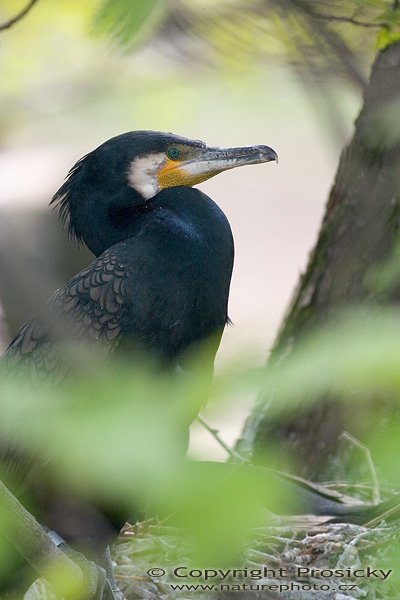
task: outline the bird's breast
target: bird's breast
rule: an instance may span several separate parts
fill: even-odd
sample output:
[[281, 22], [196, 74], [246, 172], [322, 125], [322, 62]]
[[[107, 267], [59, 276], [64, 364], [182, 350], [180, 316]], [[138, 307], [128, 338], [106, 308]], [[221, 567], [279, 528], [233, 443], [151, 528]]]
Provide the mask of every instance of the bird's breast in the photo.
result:
[[[223, 230], [216, 233], [212, 226], [208, 229], [194, 220], [175, 218], [158, 214], [158, 218], [143, 228], [137, 239], [130, 242], [135, 248], [134, 256], [137, 262], [132, 267], [132, 275], [130, 283], [132, 303], [128, 326], [133, 336], [139, 336], [142, 343], [148, 348], [155, 348], [165, 357], [172, 357], [178, 355], [194, 344], [222, 331], [226, 323], [229, 288], [233, 263], [233, 245], [231, 241], [230, 230], [227, 236]], [[137, 246], [140, 242], [141, 249], [138, 256]]]

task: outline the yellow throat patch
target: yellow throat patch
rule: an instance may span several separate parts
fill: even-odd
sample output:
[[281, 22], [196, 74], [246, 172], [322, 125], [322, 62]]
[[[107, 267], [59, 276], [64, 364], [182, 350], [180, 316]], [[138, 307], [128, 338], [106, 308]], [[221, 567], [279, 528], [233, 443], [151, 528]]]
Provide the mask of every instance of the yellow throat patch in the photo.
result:
[[157, 175], [157, 179], [160, 189], [165, 189], [170, 187], [183, 186], [193, 186], [206, 180], [221, 172], [222, 171], [191, 173], [187, 171], [181, 161], [172, 160], [167, 158], [166, 162], [158, 172]]

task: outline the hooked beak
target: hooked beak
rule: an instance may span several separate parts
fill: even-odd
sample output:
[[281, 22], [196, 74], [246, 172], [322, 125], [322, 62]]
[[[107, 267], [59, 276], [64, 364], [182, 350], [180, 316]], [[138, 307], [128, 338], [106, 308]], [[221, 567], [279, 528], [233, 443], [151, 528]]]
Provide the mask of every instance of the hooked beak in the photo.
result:
[[253, 146], [233, 148], [204, 148], [198, 157], [181, 163], [180, 168], [186, 172], [189, 176], [201, 176], [202, 180], [206, 179], [226, 170], [242, 166], [267, 162], [274, 161], [278, 162], [278, 155], [273, 149], [267, 146], [259, 145], [261, 146]]
[[178, 185], [189, 186], [195, 185], [204, 181], [224, 171], [245, 165], [258, 164], [273, 161], [278, 162], [278, 154], [271, 148], [264, 145], [252, 146], [232, 148], [215, 148], [206, 146], [198, 149], [196, 154], [180, 161], [170, 161], [158, 172], [158, 180], [161, 189]]

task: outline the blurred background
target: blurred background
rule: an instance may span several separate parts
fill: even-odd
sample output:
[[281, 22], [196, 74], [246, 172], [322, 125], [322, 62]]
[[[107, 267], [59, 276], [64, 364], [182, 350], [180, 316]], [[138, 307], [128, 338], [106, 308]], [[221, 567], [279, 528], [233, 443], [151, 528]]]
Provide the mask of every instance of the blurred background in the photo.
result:
[[[400, 174], [400, 0], [203, 0], [0, 0], [0, 346], [4, 347], [22, 324], [33, 316], [49, 295], [91, 260], [91, 253], [69, 240], [49, 203], [75, 161], [109, 138], [135, 128], [169, 131], [217, 146], [268, 144], [278, 152], [280, 161], [224, 173], [199, 186], [222, 207], [231, 224], [237, 247], [229, 310], [233, 326], [226, 328], [218, 355], [214, 394], [203, 415], [232, 448], [241, 434], [237, 450], [257, 464], [292, 470], [314, 481], [331, 481], [360, 497], [379, 501], [379, 479], [398, 487], [399, 340]], [[190, 456], [203, 461], [171, 467], [168, 456], [179, 440], [175, 430], [191, 403], [210, 394], [208, 379], [162, 378], [112, 364], [92, 378], [90, 370], [67, 396], [61, 386], [45, 394], [15, 382], [1, 394], [0, 442], [9, 433], [40, 458], [51, 456], [51, 478], [63, 489], [133, 509], [152, 490], [165, 514], [175, 514], [183, 527], [196, 525], [203, 564], [211, 564], [210, 556], [227, 561], [239, 553], [250, 527], [265, 519], [265, 506], [281, 515], [293, 495], [267, 477], [250, 476], [244, 465], [204, 463], [204, 459], [226, 460], [226, 452], [202, 426], [192, 426]], [[322, 237], [307, 276], [299, 282], [316, 239], [334, 181]], [[274, 347], [276, 336], [297, 286], [299, 295]], [[324, 329], [327, 319], [342, 308], [354, 310]], [[347, 434], [347, 462], [340, 453], [344, 430]], [[363, 114], [354, 133], [353, 124], [366, 95]], [[341, 151], [351, 141], [335, 179]], [[273, 347], [271, 368], [263, 368]], [[357, 536], [345, 546], [354, 548]]]
[[[169, 131], [213, 145], [269, 144], [279, 153], [280, 165], [268, 164], [225, 173], [199, 186], [219, 204], [230, 220], [236, 244], [236, 258], [230, 298], [230, 317], [235, 325], [226, 329], [218, 356], [217, 367], [239, 355], [247, 357], [251, 364], [264, 365], [270, 346], [316, 237], [341, 148], [349, 136], [361, 101], [361, 89], [373, 47], [351, 64], [351, 49], [371, 35], [371, 30], [340, 24], [342, 37], [324, 37], [323, 30], [310, 32], [300, 2], [179, 0], [136, 2], [133, 15], [128, 2], [101, 2], [97, 0], [38, 0], [23, 20], [1, 33], [0, 60], [2, 79], [0, 94], [0, 297], [6, 319], [3, 346], [21, 324], [32, 316], [47, 296], [90, 260], [90, 253], [69, 241], [48, 204], [69, 170], [80, 157], [110, 137], [129, 130], [146, 129]], [[234, 441], [253, 398], [243, 398], [243, 410], [236, 406], [234, 414], [211, 407], [207, 409], [229, 443]], [[223, 456], [217, 445], [196, 428], [191, 442], [194, 455]], [[27, 5], [24, 0], [1, 0], [0, 21], [5, 21]], [[346, 16], [364, 2], [335, 2], [329, 9]], [[381, 3], [364, 6], [363, 19], [377, 16]], [[324, 3], [314, 2], [315, 7], [324, 13]], [[123, 20], [117, 6], [125, 8]], [[332, 41], [341, 41], [340, 52]]]

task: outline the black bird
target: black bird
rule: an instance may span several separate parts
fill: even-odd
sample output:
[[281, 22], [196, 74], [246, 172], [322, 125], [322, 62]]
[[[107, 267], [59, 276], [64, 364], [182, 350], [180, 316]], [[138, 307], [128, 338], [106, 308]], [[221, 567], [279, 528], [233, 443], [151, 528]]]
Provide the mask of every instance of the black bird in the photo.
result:
[[[123, 340], [142, 349], [146, 354], [172, 366], [179, 364], [181, 356], [188, 348], [212, 335], [219, 340], [227, 320], [227, 303], [233, 263], [233, 241], [229, 224], [224, 214], [212, 200], [200, 191], [189, 187], [233, 167], [277, 160], [276, 152], [267, 146], [259, 146], [225, 149], [207, 147], [203, 142], [190, 140], [170, 134], [148, 131], [138, 131], [124, 134], [111, 139], [81, 159], [71, 170], [65, 183], [54, 196], [52, 203], [58, 204], [63, 221], [69, 221], [69, 231], [72, 237], [84, 243], [98, 258], [55, 293], [46, 306], [46, 323], [41, 319], [32, 321], [23, 326], [4, 354], [7, 364], [42, 372], [65, 371], [57, 356], [57, 347], [51, 342], [57, 330], [65, 337], [66, 332], [73, 337], [97, 342], [113, 348]], [[47, 331], [51, 323], [52, 335]]]
[[[67, 338], [92, 342], [112, 350], [119, 347], [140, 353], [168, 368], [183, 367], [185, 352], [212, 336], [215, 353], [228, 318], [227, 308], [234, 253], [233, 239], [227, 218], [213, 200], [200, 191], [190, 187], [226, 170], [240, 166], [278, 160], [275, 151], [266, 145], [225, 149], [209, 147], [201, 141], [194, 141], [171, 134], [151, 131], [134, 131], [112, 138], [84, 157], [71, 169], [67, 179], [51, 201], [59, 207], [62, 221], [68, 221], [70, 236], [87, 245], [97, 258], [85, 269], [76, 275], [50, 298], [40, 316], [24, 325], [3, 355], [2, 363], [7, 369], [16, 367], [28, 376], [46, 376], [57, 382], [67, 376], [70, 365], [64, 361], [62, 345]], [[107, 544], [116, 523], [110, 523], [92, 507], [83, 507], [78, 531], [70, 524], [76, 521], [76, 505], [50, 495], [47, 506], [43, 506], [44, 522], [70, 544], [84, 548], [94, 542], [98, 546]], [[210, 356], [210, 372], [214, 359]]]

